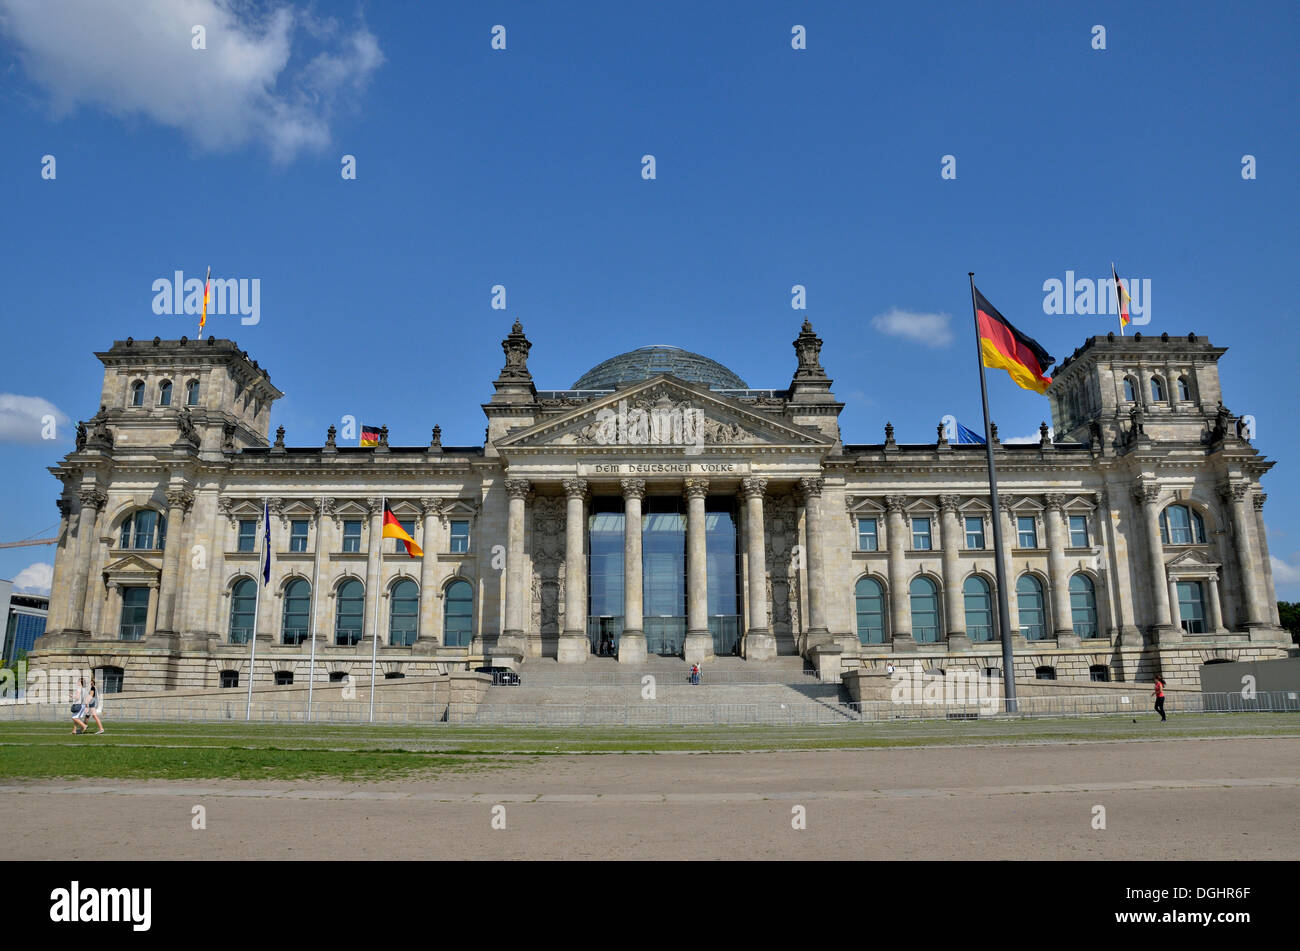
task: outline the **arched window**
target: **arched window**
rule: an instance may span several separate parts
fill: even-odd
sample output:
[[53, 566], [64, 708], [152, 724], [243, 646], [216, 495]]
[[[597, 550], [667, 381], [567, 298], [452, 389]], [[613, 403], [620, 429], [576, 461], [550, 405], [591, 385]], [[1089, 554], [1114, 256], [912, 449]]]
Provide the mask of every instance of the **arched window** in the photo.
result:
[[1093, 582], [1087, 575], [1078, 572], [1069, 579], [1069, 590], [1073, 631], [1075, 635], [1084, 638], [1094, 638], [1098, 636], [1095, 594]]
[[1124, 400], [1128, 402], [1137, 402], [1136, 392], [1133, 379], [1126, 377], [1123, 382], [1123, 388]]
[[1165, 402], [1167, 398], [1164, 381], [1158, 376], [1152, 376], [1150, 385], [1152, 402]]
[[171, 381], [162, 381], [159, 386], [159, 406], [170, 406], [172, 397], [172, 385]]
[[993, 616], [990, 586], [985, 579], [973, 575], [966, 580], [963, 587], [966, 631], [969, 638], [973, 641], [991, 641], [993, 637]]
[[338, 588], [336, 600], [336, 645], [343, 646], [354, 645], [360, 642], [364, 631], [364, 605], [365, 595], [363, 583], [355, 579], [348, 579]]
[[300, 645], [308, 635], [310, 619], [311, 585], [304, 579], [298, 578], [291, 581], [285, 590], [283, 600], [282, 643], [286, 645]]
[[1168, 505], [1161, 515], [1161, 533], [1162, 543], [1175, 545], [1206, 544], [1206, 536], [1203, 518], [1198, 512], [1188, 506], [1180, 504]]
[[1206, 633], [1205, 612], [1203, 594], [1203, 584], [1199, 581], [1177, 581], [1176, 586], [1181, 626], [1185, 632], [1192, 634]]
[[916, 643], [937, 643], [939, 636], [939, 619], [937, 590], [934, 582], [924, 576], [913, 579], [909, 588], [912, 618], [912, 632]]
[[163, 549], [166, 529], [166, 518], [152, 509], [141, 509], [134, 512], [122, 522], [119, 542], [122, 549], [146, 550], [150, 551]]
[[1032, 574], [1023, 574], [1017, 582], [1016, 589], [1020, 631], [1021, 635], [1030, 640], [1046, 638], [1044, 593], [1041, 582]]
[[141, 407], [144, 403], [144, 397], [145, 385], [143, 381], [136, 380], [131, 386], [131, 390], [130, 405], [134, 407]]
[[240, 578], [231, 589], [231, 605], [229, 631], [229, 641], [233, 644], [246, 644], [253, 633], [255, 623], [256, 597], [256, 584], [251, 578]]
[[871, 578], [863, 577], [857, 582], [855, 590], [858, 636], [862, 644], [883, 644], [885, 639], [884, 610], [883, 590], [879, 582]]
[[446, 589], [444, 613], [444, 646], [468, 646], [472, 638], [472, 624], [473, 590], [468, 581], [456, 580]]
[[186, 385], [186, 406], [197, 406], [199, 402], [200, 385], [198, 380], [189, 380]]
[[1037, 666], [1035, 672], [1036, 679], [1043, 680], [1056, 680], [1056, 671], [1054, 667], [1049, 665]]
[[1179, 376], [1177, 383], [1177, 397], [1179, 401], [1191, 401], [1192, 397], [1189, 382], [1186, 376]]
[[391, 603], [390, 618], [390, 646], [410, 646], [414, 644], [418, 635], [419, 607], [419, 589], [415, 582], [409, 579], [403, 579], [393, 586], [390, 598]]

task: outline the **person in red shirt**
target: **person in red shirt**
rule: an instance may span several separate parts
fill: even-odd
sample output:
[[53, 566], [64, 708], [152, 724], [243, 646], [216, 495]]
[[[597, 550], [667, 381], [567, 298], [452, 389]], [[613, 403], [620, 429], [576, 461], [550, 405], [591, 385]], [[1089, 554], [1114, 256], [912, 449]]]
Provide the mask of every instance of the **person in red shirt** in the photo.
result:
[[1156, 676], [1153, 694], [1156, 697], [1154, 709], [1160, 714], [1162, 722], [1166, 722], [1167, 719], [1164, 708], [1165, 698], [1165, 683], [1160, 676]]

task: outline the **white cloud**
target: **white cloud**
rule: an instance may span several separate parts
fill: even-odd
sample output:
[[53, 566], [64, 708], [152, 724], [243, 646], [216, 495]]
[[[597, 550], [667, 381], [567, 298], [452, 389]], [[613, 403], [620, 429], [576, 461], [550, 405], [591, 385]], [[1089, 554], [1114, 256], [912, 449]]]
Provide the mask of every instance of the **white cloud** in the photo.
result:
[[898, 308], [891, 309], [872, 318], [872, 325], [879, 331], [888, 335], [904, 338], [930, 347], [944, 347], [952, 342], [953, 334], [950, 326], [951, 316], [945, 313], [925, 313], [905, 311]]
[[13, 581], [15, 590], [22, 592], [49, 595], [51, 587], [53, 572], [53, 565], [46, 563], [34, 563], [20, 571]]
[[[1032, 435], [1015, 437], [1001, 440], [1004, 444], [1039, 444], [1041, 441], [1041, 434], [1036, 430]], [[1048, 430], [1049, 438], [1054, 438], [1054, 429], [1050, 424]]]
[[55, 438], [69, 432], [71, 421], [64, 413], [47, 400], [37, 397], [0, 393], [0, 442], [10, 442], [40, 444], [49, 431], [48, 424], [53, 418]]
[[1300, 584], [1300, 566], [1293, 565], [1286, 562], [1274, 555], [1270, 557], [1275, 585]]
[[[348, 33], [332, 20], [321, 21], [286, 4], [265, 13], [242, 0], [0, 0], [0, 29], [14, 41], [27, 74], [48, 92], [55, 115], [67, 115], [82, 105], [99, 107], [122, 118], [140, 115], [180, 131], [202, 151], [227, 151], [259, 141], [277, 161], [289, 161], [302, 149], [320, 149], [329, 143], [331, 114], [350, 96], [360, 90], [384, 59], [376, 38], [362, 25]], [[206, 50], [191, 48], [193, 26], [206, 29]], [[300, 36], [314, 48], [294, 43]]]

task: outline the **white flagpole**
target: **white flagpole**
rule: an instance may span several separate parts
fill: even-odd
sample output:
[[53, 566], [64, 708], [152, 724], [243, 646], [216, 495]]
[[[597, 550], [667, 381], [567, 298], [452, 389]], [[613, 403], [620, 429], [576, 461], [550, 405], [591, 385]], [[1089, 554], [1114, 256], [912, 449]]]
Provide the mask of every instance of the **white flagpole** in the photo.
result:
[[246, 708], [246, 721], [251, 719], [251, 706], [255, 665], [256, 641], [260, 616], [260, 592], [265, 580], [266, 550], [269, 531], [269, 514], [265, 497], [263, 497], [264, 509], [259, 549], [258, 576], [255, 583], [255, 612], [251, 639], [248, 693]]
[[310, 721], [312, 716], [312, 703], [314, 683], [314, 669], [316, 657], [316, 639], [317, 607], [320, 561], [322, 545], [322, 531], [324, 523], [325, 509], [325, 497], [321, 497], [317, 518], [316, 537], [313, 569], [311, 619], [309, 630], [309, 635], [311, 639], [311, 654], [309, 670], [309, 684], [307, 711], [307, 720]]
[[377, 647], [379, 635], [379, 604], [383, 586], [382, 553], [384, 514], [387, 510], [386, 497], [381, 497], [381, 530], [379, 542], [379, 567], [377, 583], [379, 587], [375, 594], [372, 633], [372, 652], [370, 678], [369, 721], [373, 723], [377, 654]]

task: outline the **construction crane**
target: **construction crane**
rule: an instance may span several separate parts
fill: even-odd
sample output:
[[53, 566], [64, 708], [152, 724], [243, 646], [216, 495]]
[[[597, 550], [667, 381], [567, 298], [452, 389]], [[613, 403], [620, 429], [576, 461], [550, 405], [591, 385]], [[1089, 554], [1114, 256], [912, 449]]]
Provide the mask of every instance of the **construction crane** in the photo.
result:
[[0, 549], [56, 544], [58, 540], [57, 535], [56, 537], [33, 539], [21, 541], [4, 543], [0, 543]]

